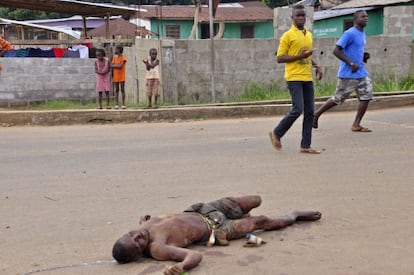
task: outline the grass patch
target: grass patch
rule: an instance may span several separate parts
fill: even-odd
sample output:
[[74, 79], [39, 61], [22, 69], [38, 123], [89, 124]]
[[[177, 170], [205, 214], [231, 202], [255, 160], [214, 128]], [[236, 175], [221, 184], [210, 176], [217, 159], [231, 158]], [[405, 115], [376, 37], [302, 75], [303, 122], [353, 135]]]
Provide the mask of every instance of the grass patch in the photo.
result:
[[[268, 85], [254, 83], [244, 90], [243, 94], [239, 97], [232, 98], [234, 102], [258, 101], [271, 100], [283, 100], [290, 99], [290, 95], [286, 84], [283, 82], [279, 84], [275, 83]], [[323, 97], [332, 95], [337, 83], [329, 83], [316, 81], [315, 84], [315, 97]]]
[[399, 79], [395, 76], [392, 78], [379, 78], [374, 81], [374, 91], [377, 92], [382, 92], [403, 91], [407, 91], [414, 90], [414, 78], [409, 78], [411, 77]]
[[81, 101], [60, 100], [52, 100], [54, 101], [49, 101], [41, 103], [33, 103], [30, 107], [34, 110], [53, 110], [72, 109], [94, 109], [98, 106], [97, 105], [95, 101], [79, 102]]
[[[286, 84], [275, 84], [267, 85], [254, 83], [246, 88], [241, 96], [233, 98], [233, 102], [257, 101], [272, 100], [282, 100], [291, 99]], [[376, 78], [374, 81], [374, 93], [399, 91], [409, 91], [414, 90], [414, 78], [405, 78], [399, 79], [396, 77], [392, 78]], [[315, 81], [315, 98], [332, 96], [336, 88], [336, 80], [331, 82], [321, 81]]]
[[[51, 101], [37, 103], [32, 103], [29, 108], [33, 110], [62, 110], [81, 109], [85, 110], [86, 109], [95, 109], [98, 107], [98, 103], [94, 100], [89, 101], [85, 102], [66, 100], [55, 100]], [[143, 109], [147, 107], [147, 103], [145, 102], [135, 104], [127, 104], [127, 109]], [[170, 104], [161, 102], [158, 106], [160, 107], [165, 106], [169, 106]], [[113, 109], [115, 105], [114, 101], [111, 99], [110, 105]], [[106, 105], [105, 99], [103, 105], [104, 109]]]

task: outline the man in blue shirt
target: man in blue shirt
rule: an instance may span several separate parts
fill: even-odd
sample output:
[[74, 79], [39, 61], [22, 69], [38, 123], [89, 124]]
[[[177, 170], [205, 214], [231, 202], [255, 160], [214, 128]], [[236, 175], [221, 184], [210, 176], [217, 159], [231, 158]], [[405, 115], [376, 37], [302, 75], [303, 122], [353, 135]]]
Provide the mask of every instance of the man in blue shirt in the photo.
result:
[[333, 54], [340, 60], [340, 64], [337, 76], [338, 82], [334, 96], [324, 103], [314, 114], [313, 128], [318, 128], [318, 118], [326, 111], [337, 105], [342, 104], [354, 90], [356, 92], [360, 103], [357, 112], [356, 116], [351, 128], [352, 132], [371, 132], [371, 130], [360, 125], [360, 123], [368, 107], [369, 102], [373, 96], [372, 92], [373, 88], [372, 82], [364, 66], [369, 58], [369, 53], [364, 52], [366, 41], [364, 29], [368, 22], [368, 16], [365, 10], [357, 10], [354, 15], [354, 26], [344, 32], [336, 44]]

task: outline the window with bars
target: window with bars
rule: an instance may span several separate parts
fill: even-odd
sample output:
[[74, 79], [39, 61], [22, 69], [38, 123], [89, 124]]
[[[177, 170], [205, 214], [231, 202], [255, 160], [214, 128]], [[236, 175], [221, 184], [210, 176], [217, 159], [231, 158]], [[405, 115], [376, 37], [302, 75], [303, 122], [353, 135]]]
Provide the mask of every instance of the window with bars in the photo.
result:
[[353, 20], [344, 20], [343, 23], [343, 31], [345, 31], [352, 27], [353, 27]]
[[166, 34], [167, 38], [180, 39], [180, 25], [166, 25]]
[[242, 24], [240, 27], [240, 38], [243, 39], [254, 38], [254, 25], [252, 24]]

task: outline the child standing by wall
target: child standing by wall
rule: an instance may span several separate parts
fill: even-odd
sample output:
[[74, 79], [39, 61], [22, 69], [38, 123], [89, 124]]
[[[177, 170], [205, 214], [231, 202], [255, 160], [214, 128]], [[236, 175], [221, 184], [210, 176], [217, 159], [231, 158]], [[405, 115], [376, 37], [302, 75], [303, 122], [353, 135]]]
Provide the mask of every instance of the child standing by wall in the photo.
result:
[[3, 57], [6, 52], [13, 49], [13, 47], [11, 43], [4, 39], [5, 38], [0, 37], [0, 57]]
[[110, 97], [109, 93], [110, 87], [110, 71], [111, 65], [109, 61], [105, 56], [105, 51], [102, 49], [97, 49], [96, 52], [96, 56], [97, 60], [95, 62], [95, 72], [97, 75], [96, 89], [98, 93], [99, 110], [100, 109], [102, 109], [102, 100], [103, 92], [105, 92], [106, 98], [106, 103], [107, 109], [111, 109], [110, 105], [109, 104]]
[[148, 59], [144, 59], [143, 61], [146, 66], [146, 83], [147, 87], [148, 107], [152, 107], [152, 97], [154, 94], [154, 106], [156, 107], [158, 103], [159, 93], [159, 84], [160, 84], [159, 80], [160, 76], [159, 69], [159, 61], [157, 58], [157, 51], [155, 48], [151, 48], [149, 52], [150, 57], [149, 61]]
[[121, 90], [122, 104], [121, 108], [126, 110], [125, 101], [125, 87], [126, 69], [126, 65], [127, 59], [123, 54], [123, 46], [119, 45], [115, 47], [115, 54], [112, 60], [113, 76], [113, 81], [115, 88], [115, 98], [116, 102], [115, 109], [119, 109], [119, 90]]

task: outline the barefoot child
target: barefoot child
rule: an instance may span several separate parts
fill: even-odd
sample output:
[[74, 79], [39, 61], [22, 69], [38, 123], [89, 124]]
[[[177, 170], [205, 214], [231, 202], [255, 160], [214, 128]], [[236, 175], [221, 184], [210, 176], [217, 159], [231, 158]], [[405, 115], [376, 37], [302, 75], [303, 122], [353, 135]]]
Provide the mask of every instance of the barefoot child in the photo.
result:
[[102, 49], [98, 49], [96, 52], [97, 61], [96, 59], [95, 64], [95, 73], [97, 74], [96, 89], [98, 93], [99, 110], [100, 109], [102, 109], [102, 98], [103, 92], [105, 92], [106, 98], [106, 107], [107, 109], [111, 109], [110, 105], [109, 104], [110, 96], [109, 98], [110, 82], [110, 70], [111, 66], [108, 59], [106, 58], [105, 57], [105, 51]]
[[157, 59], [157, 51], [155, 48], [151, 48], [149, 52], [150, 57], [149, 61], [148, 59], [144, 59], [143, 61], [146, 66], [146, 83], [147, 87], [148, 107], [152, 107], [152, 97], [154, 94], [154, 105], [157, 106], [159, 94], [159, 59]]
[[115, 49], [115, 54], [112, 60], [113, 76], [113, 80], [115, 88], [115, 96], [116, 104], [115, 109], [119, 109], [119, 100], [118, 102], [119, 94], [119, 90], [121, 90], [122, 98], [122, 104], [121, 108], [126, 110], [125, 101], [125, 87], [126, 69], [126, 65], [127, 59], [123, 53], [123, 48], [121, 45], [117, 45]]

